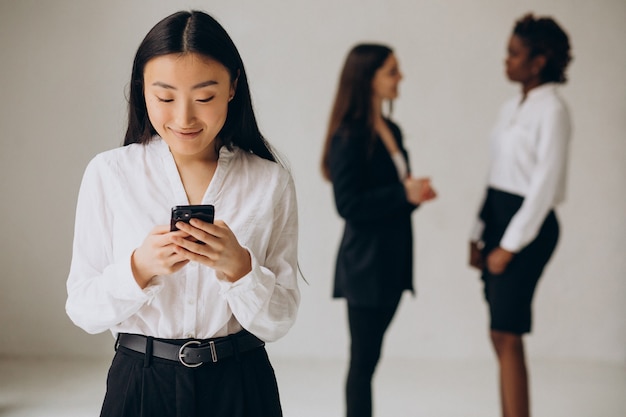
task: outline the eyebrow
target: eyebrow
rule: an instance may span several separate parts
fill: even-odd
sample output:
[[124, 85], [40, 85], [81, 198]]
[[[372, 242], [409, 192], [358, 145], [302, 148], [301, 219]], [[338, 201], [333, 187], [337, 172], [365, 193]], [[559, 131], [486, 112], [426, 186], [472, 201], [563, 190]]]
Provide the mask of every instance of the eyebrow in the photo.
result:
[[[192, 86], [192, 90], [198, 89], [209, 86], [216, 85], [218, 84], [218, 82], [214, 80], [209, 80], [202, 82]], [[160, 81], [156, 81], [151, 85], [161, 87], [166, 89], [177, 90], [177, 88], [173, 86], [166, 83]]]

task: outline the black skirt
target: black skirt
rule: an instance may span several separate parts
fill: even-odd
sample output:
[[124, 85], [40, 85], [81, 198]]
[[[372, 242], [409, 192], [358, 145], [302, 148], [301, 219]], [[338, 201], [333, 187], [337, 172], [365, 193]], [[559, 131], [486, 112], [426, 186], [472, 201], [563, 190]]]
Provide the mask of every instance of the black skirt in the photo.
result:
[[179, 362], [153, 357], [147, 361], [145, 355], [120, 346], [117, 350], [108, 374], [106, 394], [100, 417], [280, 417], [282, 414], [276, 378], [264, 347], [260, 347], [214, 363], [207, 363], [195, 368], [189, 368]]
[[[559, 236], [559, 225], [554, 211], [550, 211], [543, 223], [536, 238], [515, 255], [503, 273], [496, 275], [492, 274], [485, 268], [482, 275], [485, 297], [489, 305], [491, 323], [490, 326], [492, 330], [521, 334], [530, 332], [532, 327], [532, 315], [531, 304], [537, 284], [546, 265], [554, 252]], [[495, 189], [489, 188], [480, 216], [485, 225], [482, 239], [484, 243], [483, 256], [484, 260], [492, 250], [498, 247], [508, 225], [523, 203], [523, 197]]]

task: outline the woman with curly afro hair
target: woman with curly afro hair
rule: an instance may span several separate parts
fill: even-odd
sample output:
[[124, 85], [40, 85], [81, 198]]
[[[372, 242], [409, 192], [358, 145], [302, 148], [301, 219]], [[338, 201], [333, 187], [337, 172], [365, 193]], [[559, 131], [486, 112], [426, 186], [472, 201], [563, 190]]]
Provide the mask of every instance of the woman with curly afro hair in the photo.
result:
[[490, 148], [490, 163], [486, 194], [471, 237], [469, 263], [482, 272], [485, 298], [489, 307], [490, 319], [490, 336], [499, 364], [502, 417], [526, 417], [530, 415], [528, 380], [522, 336], [531, 331], [531, 305], [537, 283], [556, 246], [559, 235], [559, 226], [555, 212], [555, 207], [565, 199], [566, 169], [571, 130], [570, 116], [567, 106], [558, 93], [558, 86], [567, 80], [565, 71], [571, 60], [569, 38], [553, 19], [528, 14], [516, 22], [509, 40], [505, 66], [508, 79], [520, 85], [520, 94], [505, 103], [491, 135]]

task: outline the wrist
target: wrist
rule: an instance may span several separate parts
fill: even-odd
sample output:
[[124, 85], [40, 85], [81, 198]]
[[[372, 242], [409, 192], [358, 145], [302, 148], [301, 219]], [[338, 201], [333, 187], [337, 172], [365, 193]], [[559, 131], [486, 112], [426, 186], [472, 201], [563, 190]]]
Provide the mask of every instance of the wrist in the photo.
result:
[[138, 264], [136, 254], [136, 249], [131, 255], [131, 269], [134, 278], [137, 283], [142, 290], [147, 286], [154, 275], [149, 275], [151, 274], [145, 272], [143, 268]]
[[241, 257], [242, 261], [236, 264], [234, 269], [230, 271], [222, 271], [221, 276], [226, 280], [230, 282], [235, 282], [242, 278], [246, 275], [251, 272], [252, 268], [252, 263], [250, 254], [246, 248], [242, 248], [242, 253]]
[[508, 249], [501, 247], [503, 246], [498, 246], [498, 248], [496, 248], [504, 254], [506, 254], [512, 256], [516, 253]]
[[482, 250], [484, 247], [484, 242], [483, 242], [479, 240], [475, 241], [476, 240], [472, 240], [471, 242], [470, 240], [470, 247], [474, 249]]

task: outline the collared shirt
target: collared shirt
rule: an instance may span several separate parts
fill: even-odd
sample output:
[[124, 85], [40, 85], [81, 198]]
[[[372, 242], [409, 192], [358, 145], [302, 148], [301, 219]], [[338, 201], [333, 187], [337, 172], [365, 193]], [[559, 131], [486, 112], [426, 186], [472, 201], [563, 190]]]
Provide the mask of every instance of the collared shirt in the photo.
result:
[[252, 271], [234, 283], [219, 280], [213, 269], [192, 261], [173, 274], [154, 277], [143, 291], [137, 284], [131, 270], [130, 256], [156, 225], [169, 225], [172, 206], [189, 204], [175, 163], [166, 143], [156, 136], [148, 145], [134, 144], [99, 154], [89, 164], [85, 172], [78, 197], [72, 262], [67, 283], [68, 297], [65, 310], [75, 324], [92, 334], [110, 330], [115, 335], [120, 332], [135, 333], [162, 338], [206, 338], [223, 336], [237, 332], [243, 327], [265, 341], [273, 341], [284, 335], [295, 321], [300, 296], [297, 284], [297, 211], [295, 189], [291, 175], [278, 164], [235, 148], [233, 152], [221, 147], [216, 171], [201, 203], [215, 205], [215, 218], [223, 221], [231, 228], [241, 245], [249, 251], [252, 262]]
[[[565, 199], [566, 171], [571, 130], [570, 116], [566, 105], [557, 92], [557, 84], [547, 83], [529, 91], [525, 100], [519, 95], [504, 104], [491, 136], [490, 148], [491, 164], [488, 176], [488, 186], [497, 189], [524, 197], [523, 204], [510, 222], [500, 243], [500, 247], [516, 253], [535, 238], [549, 211]], [[478, 219], [472, 233], [472, 240], [480, 240], [484, 225]]]

